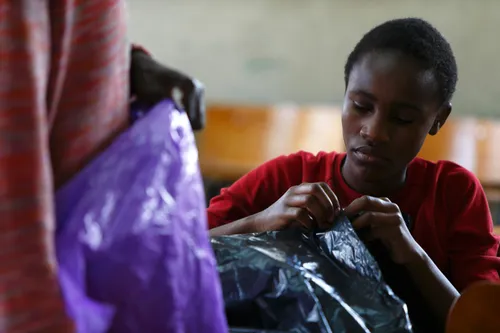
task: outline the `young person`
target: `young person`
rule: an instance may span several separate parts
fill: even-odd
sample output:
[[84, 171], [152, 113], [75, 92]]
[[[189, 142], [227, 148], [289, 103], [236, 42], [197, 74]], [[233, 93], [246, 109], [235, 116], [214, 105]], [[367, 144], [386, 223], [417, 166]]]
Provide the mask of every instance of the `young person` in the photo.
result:
[[[451, 102], [457, 80], [457, 67], [450, 45], [434, 27], [420, 19], [409, 18], [389, 21], [374, 28], [361, 39], [349, 56], [345, 68], [345, 94], [342, 116], [343, 135], [347, 153], [323, 152], [316, 155], [303, 151], [271, 160], [244, 176], [211, 200], [208, 211], [211, 236], [277, 230], [297, 226], [328, 228], [342, 210], [352, 220], [354, 229], [367, 231], [368, 239], [381, 241], [393, 263], [405, 269], [430, 310], [443, 326], [449, 310], [460, 291], [477, 280], [498, 280], [499, 262], [497, 258], [498, 243], [492, 232], [492, 220], [484, 192], [477, 178], [469, 171], [449, 161], [430, 162], [416, 157], [427, 135], [435, 135], [445, 123], [452, 109]], [[412, 222], [408, 227], [402, 215], [409, 215]]]

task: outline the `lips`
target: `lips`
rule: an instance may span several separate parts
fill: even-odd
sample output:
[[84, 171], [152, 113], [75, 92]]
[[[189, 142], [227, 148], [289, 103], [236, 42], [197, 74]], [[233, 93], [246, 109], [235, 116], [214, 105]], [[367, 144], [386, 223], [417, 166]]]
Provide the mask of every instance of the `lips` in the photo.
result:
[[367, 146], [363, 146], [353, 149], [352, 151], [357, 160], [360, 162], [368, 164], [384, 164], [388, 163], [389, 160], [382, 154], [371, 147]]

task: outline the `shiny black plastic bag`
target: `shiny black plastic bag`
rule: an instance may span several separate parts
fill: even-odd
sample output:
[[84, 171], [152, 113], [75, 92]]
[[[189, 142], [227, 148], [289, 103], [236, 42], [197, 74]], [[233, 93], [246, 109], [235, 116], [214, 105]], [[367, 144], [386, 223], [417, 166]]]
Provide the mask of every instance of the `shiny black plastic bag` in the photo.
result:
[[225, 304], [227, 318], [232, 332], [237, 333], [321, 332], [319, 333], [412, 332], [406, 305], [396, 296], [383, 280], [381, 272], [376, 262], [366, 247], [353, 230], [347, 218], [342, 217], [335, 224], [334, 228], [328, 232], [305, 234], [298, 230], [290, 230], [257, 234], [216, 237], [211, 240], [216, 255]]

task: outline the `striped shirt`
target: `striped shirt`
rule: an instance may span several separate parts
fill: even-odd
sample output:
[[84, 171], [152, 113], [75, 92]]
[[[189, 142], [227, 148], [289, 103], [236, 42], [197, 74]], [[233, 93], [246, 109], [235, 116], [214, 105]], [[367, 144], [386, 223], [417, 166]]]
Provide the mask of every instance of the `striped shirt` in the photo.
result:
[[0, 333], [71, 332], [74, 328], [65, 311], [57, 278], [53, 249], [54, 217], [53, 197], [54, 189], [69, 179], [126, 126], [128, 120], [129, 46], [126, 36], [125, 0], [0, 0], [0, 311]]

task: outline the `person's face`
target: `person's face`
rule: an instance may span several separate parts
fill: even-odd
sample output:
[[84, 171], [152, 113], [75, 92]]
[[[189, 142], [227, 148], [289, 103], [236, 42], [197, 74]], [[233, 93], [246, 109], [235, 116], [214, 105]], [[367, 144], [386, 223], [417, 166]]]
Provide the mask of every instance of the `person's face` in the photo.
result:
[[349, 171], [358, 181], [371, 182], [390, 180], [398, 181], [409, 163], [418, 153], [428, 133], [436, 134], [438, 121], [442, 127], [452, 106], [443, 106], [438, 95], [437, 83], [432, 72], [424, 69], [415, 59], [395, 52], [374, 52], [365, 55], [352, 68], [345, 94], [342, 117], [343, 135], [346, 148]]

